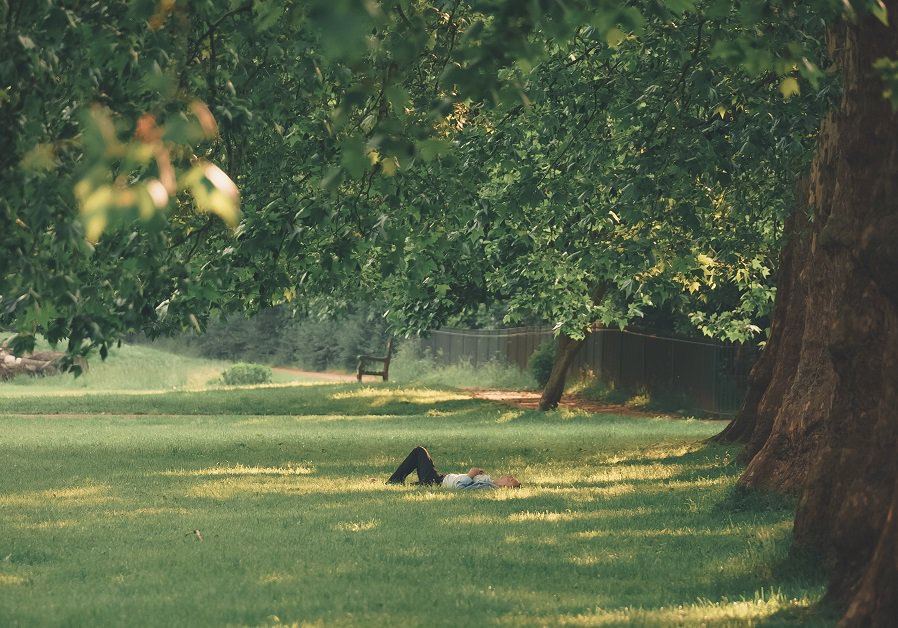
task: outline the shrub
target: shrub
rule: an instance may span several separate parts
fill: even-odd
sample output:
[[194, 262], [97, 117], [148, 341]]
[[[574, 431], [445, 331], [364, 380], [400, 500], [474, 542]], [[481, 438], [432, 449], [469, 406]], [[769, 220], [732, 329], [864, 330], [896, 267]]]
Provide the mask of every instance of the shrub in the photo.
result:
[[554, 363], [556, 350], [554, 340], [543, 344], [532, 354], [528, 361], [528, 367], [530, 372], [541, 388], [547, 384]]
[[256, 364], [240, 363], [234, 365], [226, 370], [222, 374], [222, 382], [227, 385], [246, 385], [267, 383], [271, 381], [272, 373], [270, 367]]

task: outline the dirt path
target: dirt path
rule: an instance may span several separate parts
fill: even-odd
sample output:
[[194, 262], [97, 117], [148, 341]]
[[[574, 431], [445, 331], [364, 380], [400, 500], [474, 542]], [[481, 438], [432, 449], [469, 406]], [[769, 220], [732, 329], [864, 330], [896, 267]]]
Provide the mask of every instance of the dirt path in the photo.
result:
[[[599, 402], [565, 395], [559, 404], [559, 408], [581, 410], [589, 413], [622, 415], [646, 417], [657, 417], [662, 416], [677, 419], [676, 415], [669, 415], [664, 413], [638, 410], [622, 405]], [[532, 391], [518, 391], [485, 389], [483, 390], [466, 390], [473, 398], [500, 402], [518, 408], [530, 410], [537, 410], [541, 393]], [[343, 382], [356, 382], [356, 377], [352, 374], [346, 374], [326, 372], [315, 372], [283, 367], [279, 367], [272, 370], [320, 380]], [[728, 423], [730, 419], [707, 419]], [[373, 379], [380, 381], [379, 376]]]
[[[646, 412], [633, 409], [625, 406], [581, 399], [569, 396], [564, 396], [559, 404], [559, 408], [583, 410], [592, 413], [603, 413], [653, 417], [659, 416], [659, 412]], [[541, 394], [539, 392], [498, 390], [478, 390], [472, 392], [473, 398], [498, 401], [520, 408], [533, 410], [537, 409]]]
[[[559, 404], [559, 408], [581, 410], [589, 413], [602, 414], [609, 414], [652, 418], [661, 417], [672, 419], [680, 419], [682, 416], [654, 411], [641, 411], [626, 406], [582, 399], [576, 397], [564, 396]], [[537, 410], [540, 396], [540, 392], [497, 390], [478, 390], [471, 391], [473, 398], [497, 401], [522, 409]], [[722, 425], [728, 424], [731, 419], [709, 418], [703, 419], [710, 422], [718, 422]]]
[[322, 372], [306, 371], [298, 369], [285, 367], [272, 367], [272, 371], [286, 373], [314, 379], [344, 382], [356, 382], [356, 376], [352, 374], [346, 374], [327, 372]]

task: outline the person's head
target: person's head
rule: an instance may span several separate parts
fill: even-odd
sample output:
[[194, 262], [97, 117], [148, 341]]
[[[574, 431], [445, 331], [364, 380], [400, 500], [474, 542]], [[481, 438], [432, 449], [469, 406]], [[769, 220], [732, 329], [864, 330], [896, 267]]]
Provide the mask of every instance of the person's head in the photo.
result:
[[495, 483], [497, 486], [505, 488], [519, 488], [521, 484], [514, 476], [508, 475], [504, 475], [496, 480]]

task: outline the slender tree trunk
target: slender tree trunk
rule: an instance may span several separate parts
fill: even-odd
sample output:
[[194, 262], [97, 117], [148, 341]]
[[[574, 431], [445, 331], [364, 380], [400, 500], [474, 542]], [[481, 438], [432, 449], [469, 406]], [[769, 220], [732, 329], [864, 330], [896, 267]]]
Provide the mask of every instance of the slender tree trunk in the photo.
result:
[[[557, 407], [563, 394], [567, 374], [570, 367], [585, 342], [585, 338], [578, 340], [572, 338], [566, 334], [561, 333], [558, 339], [555, 358], [550, 375], [539, 402], [539, 410], [547, 411]], [[603, 282], [598, 284], [593, 288], [590, 296], [593, 303], [598, 304], [602, 301], [608, 288], [608, 284]]]
[[555, 358], [550, 375], [539, 402], [539, 410], [546, 411], [556, 408], [561, 399], [564, 389], [567, 373], [574, 359], [585, 342], [585, 339], [576, 340], [565, 334], [561, 334], [558, 339]]
[[[827, 44], [843, 79], [843, 102], [824, 122], [811, 172], [808, 199], [814, 218], [804, 257], [796, 256], [791, 293], [777, 296], [795, 302], [793, 314], [785, 313], [782, 347], [775, 355], [772, 374], [757, 405], [757, 421], [747, 449], [751, 455], [756, 435], [760, 444], [740, 481], [744, 486], [764, 486], [799, 491], [800, 499], [794, 527], [796, 543], [817, 548], [825, 557], [832, 574], [827, 598], [848, 608], [842, 622], [846, 626], [894, 626], [896, 611], [898, 504], [898, 254], [898, 118], [882, 95], [883, 85], [870, 69], [876, 58], [894, 57], [898, 48], [898, 0], [887, 1], [891, 25], [887, 27], [868, 14], [832, 28]], [[771, 422], [770, 432], [761, 438], [762, 420]], [[784, 348], [790, 341], [797, 350]]]

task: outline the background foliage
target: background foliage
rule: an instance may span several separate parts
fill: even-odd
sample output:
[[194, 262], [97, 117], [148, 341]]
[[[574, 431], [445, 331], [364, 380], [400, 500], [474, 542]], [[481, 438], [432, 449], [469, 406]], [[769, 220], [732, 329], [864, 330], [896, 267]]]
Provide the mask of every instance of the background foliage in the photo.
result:
[[[772, 297], [771, 280], [793, 172], [801, 168], [829, 90], [817, 69], [820, 6], [638, 1], [631, 4], [478, 3], [406, 0], [389, 6], [351, 2], [213, 2], [194, 4], [113, 1], [88, 7], [6, 0], [1, 5], [0, 110], [6, 150], [0, 162], [2, 229], [8, 237], [0, 273], [0, 323], [19, 331], [16, 348], [27, 349], [38, 332], [53, 341], [68, 339], [72, 354], [105, 348], [125, 332], [141, 330], [153, 336], [184, 327], [204, 330], [213, 316], [288, 303], [304, 307], [316, 298], [384, 300], [390, 324], [411, 332], [437, 327], [449, 318], [499, 301], [508, 321], [536, 317], [577, 335], [591, 321], [622, 324], [661, 307], [714, 336], [742, 339], [757, 336]], [[229, 187], [224, 171], [242, 191], [240, 215]], [[797, 73], [817, 82], [798, 91]]]

